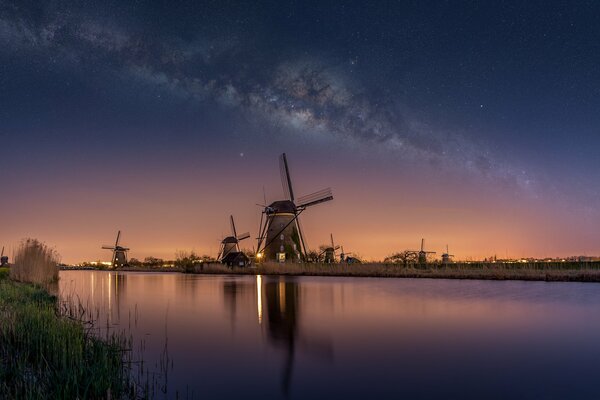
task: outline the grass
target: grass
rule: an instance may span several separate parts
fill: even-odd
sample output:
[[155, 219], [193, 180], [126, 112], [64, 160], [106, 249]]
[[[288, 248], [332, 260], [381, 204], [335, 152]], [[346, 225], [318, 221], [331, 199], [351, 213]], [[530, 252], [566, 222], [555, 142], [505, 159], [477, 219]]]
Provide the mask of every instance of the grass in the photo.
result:
[[58, 281], [57, 254], [37, 240], [27, 239], [18, 249], [13, 266], [9, 268], [0, 268], [0, 399], [125, 399], [146, 397], [148, 393], [131, 380], [130, 341], [123, 334], [109, 333], [102, 339], [96, 334], [90, 315], [80, 307], [74, 306], [75, 302], [59, 304], [58, 299], [46, 290]]
[[370, 277], [423, 278], [458, 279], [511, 280], [560, 281], [600, 282], [600, 262], [575, 262], [571, 263], [467, 263], [458, 263], [445, 266], [434, 264], [404, 266], [396, 264], [375, 263], [353, 264], [294, 264], [262, 263], [253, 268], [229, 268], [220, 264], [205, 264], [202, 268], [196, 267], [193, 273], [216, 274], [241, 274], [329, 276]]
[[15, 254], [14, 262], [10, 269], [10, 276], [13, 280], [32, 283], [40, 285], [46, 285], [58, 282], [58, 276], [59, 270], [58, 266], [59, 256], [55, 251], [36, 239], [26, 239], [21, 242]]

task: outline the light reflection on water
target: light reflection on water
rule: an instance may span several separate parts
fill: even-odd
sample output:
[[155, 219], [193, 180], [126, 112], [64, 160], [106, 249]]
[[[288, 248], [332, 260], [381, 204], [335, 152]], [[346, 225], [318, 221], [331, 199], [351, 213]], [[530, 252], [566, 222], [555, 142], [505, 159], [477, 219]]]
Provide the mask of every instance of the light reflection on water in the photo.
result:
[[169, 372], [166, 397], [197, 398], [363, 398], [368, 397], [399, 398], [600, 398], [600, 390], [595, 383], [596, 372], [600, 367], [600, 285], [574, 283], [504, 282], [390, 279], [247, 276], [224, 276], [86, 271], [62, 271], [60, 285], [61, 296], [77, 296], [86, 307], [100, 311], [100, 324], [131, 332], [147, 365], [158, 370], [166, 350], [172, 363]]

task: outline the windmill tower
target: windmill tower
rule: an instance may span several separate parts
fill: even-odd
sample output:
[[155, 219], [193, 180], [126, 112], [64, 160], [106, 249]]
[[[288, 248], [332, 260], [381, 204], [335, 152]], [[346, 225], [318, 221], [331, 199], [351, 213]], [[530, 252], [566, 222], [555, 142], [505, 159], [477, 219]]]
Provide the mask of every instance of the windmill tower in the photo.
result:
[[118, 232], [114, 246], [107, 246], [109, 245], [102, 246], [102, 249], [112, 250], [113, 254], [111, 265], [114, 268], [126, 266], [128, 265], [127, 256], [127, 252], [131, 249], [121, 246], [119, 243], [120, 239], [121, 231]]
[[421, 248], [419, 252], [418, 253], [418, 262], [419, 264], [423, 264], [427, 263], [427, 258], [428, 254], [436, 254], [436, 252], [429, 251], [425, 251], [424, 248], [424, 239], [422, 239], [421, 244]]
[[284, 152], [280, 157], [280, 170], [285, 200], [276, 201], [265, 207], [262, 213], [261, 218], [257, 250], [257, 258], [262, 260], [283, 262], [288, 261], [304, 261], [306, 253], [306, 244], [298, 218], [300, 214], [310, 207], [333, 199], [332, 190], [328, 188], [300, 198], [295, 200], [286, 154]]
[[237, 235], [234, 219], [232, 215], [230, 215], [230, 219], [231, 235], [226, 237], [221, 241], [221, 245], [219, 253], [217, 259], [219, 262], [223, 262], [227, 260], [235, 254], [241, 253], [239, 242], [250, 237], [249, 232], [239, 235]]
[[5, 256], [4, 253], [4, 247], [3, 245], [0, 255], [0, 267], [3, 267], [8, 266], [8, 256]]
[[336, 261], [336, 251], [340, 248], [339, 244], [337, 247], [334, 243], [333, 235], [331, 234], [330, 233], [331, 242], [331, 246], [324, 249], [322, 253], [323, 255], [324, 253], [324, 262], [327, 263], [335, 263]]
[[452, 259], [451, 258], [455, 256], [451, 254], [449, 254], [448, 248], [448, 244], [446, 247], [446, 252], [442, 254], [442, 264], [446, 265], [452, 263]]

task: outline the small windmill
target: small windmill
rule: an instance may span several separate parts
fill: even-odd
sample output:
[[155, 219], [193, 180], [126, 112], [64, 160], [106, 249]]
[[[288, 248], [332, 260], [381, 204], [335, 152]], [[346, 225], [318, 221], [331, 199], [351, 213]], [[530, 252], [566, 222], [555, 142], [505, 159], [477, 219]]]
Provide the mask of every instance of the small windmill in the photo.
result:
[[448, 264], [452, 263], [452, 259], [451, 258], [455, 256], [451, 254], [449, 254], [448, 245], [446, 247], [446, 252], [442, 254], [442, 264]]
[[424, 248], [424, 239], [422, 239], [421, 243], [421, 247], [420, 251], [409, 251], [412, 252], [417, 253], [418, 257], [418, 263], [421, 264], [426, 264], [427, 262], [427, 256], [430, 254], [436, 254], [436, 252], [429, 251], [425, 251]]
[[217, 259], [220, 262], [227, 263], [233, 257], [242, 253], [239, 246], [239, 242], [250, 237], [249, 231], [238, 236], [236, 229], [234, 219], [232, 215], [230, 215], [230, 219], [231, 235], [226, 237], [221, 241], [221, 245]]
[[331, 242], [331, 246], [326, 247], [319, 255], [319, 260], [323, 255], [324, 257], [323, 261], [326, 263], [335, 263], [336, 261], [336, 251], [341, 248], [338, 244], [337, 247], [334, 242], [333, 236], [334, 235], [330, 234]]
[[113, 250], [113, 255], [111, 264], [114, 268], [126, 266], [128, 265], [127, 256], [127, 252], [131, 249], [121, 246], [119, 242], [120, 240], [121, 231], [118, 231], [114, 247], [108, 245], [102, 246], [102, 249]]
[[286, 154], [284, 152], [280, 157], [280, 171], [285, 200], [276, 201], [264, 207], [261, 217], [257, 249], [257, 258], [263, 260], [284, 262], [288, 260], [303, 261], [306, 255], [306, 242], [299, 221], [299, 215], [310, 207], [334, 199], [330, 187], [295, 200]]
[[8, 256], [5, 256], [4, 253], [4, 247], [3, 245], [0, 255], [0, 266], [3, 267], [8, 265]]
[[340, 261], [340, 262], [350, 264], [361, 264], [362, 262], [359, 258], [352, 253], [350, 252], [346, 253], [343, 246], [341, 246]]

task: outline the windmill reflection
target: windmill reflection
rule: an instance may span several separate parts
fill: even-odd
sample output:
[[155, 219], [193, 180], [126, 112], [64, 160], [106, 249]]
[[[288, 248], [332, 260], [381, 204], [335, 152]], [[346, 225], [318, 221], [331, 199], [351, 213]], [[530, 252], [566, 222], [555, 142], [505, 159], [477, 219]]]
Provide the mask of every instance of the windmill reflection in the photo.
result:
[[282, 390], [287, 397], [290, 391], [293, 372], [294, 361], [297, 349], [304, 353], [318, 356], [327, 360], [331, 360], [333, 355], [332, 344], [328, 338], [318, 338], [314, 335], [309, 335], [300, 329], [301, 305], [301, 296], [300, 285], [292, 279], [276, 278], [272, 280], [268, 278], [262, 284], [263, 278], [257, 277], [259, 308], [259, 323], [262, 318], [262, 293], [264, 293], [264, 304], [266, 308], [266, 322], [267, 337], [273, 345], [285, 350], [286, 356], [282, 376]]
[[324, 338], [314, 334], [310, 334], [300, 327], [301, 309], [301, 285], [292, 278], [274, 277], [265, 277], [258, 275], [255, 282], [249, 283], [238, 279], [224, 280], [222, 286], [225, 309], [229, 315], [234, 330], [234, 321], [239, 317], [237, 313], [250, 311], [249, 306], [256, 298], [256, 309], [251, 312], [256, 313], [258, 318], [258, 324], [264, 328], [268, 343], [285, 352], [285, 358], [281, 381], [283, 393], [286, 397], [290, 392], [295, 360], [297, 353], [306, 354], [330, 361], [333, 357], [332, 345], [329, 338]]
[[[106, 281], [107, 287], [106, 294], [107, 298], [108, 312], [111, 324], [119, 324], [121, 321], [121, 306], [120, 301], [126, 291], [127, 275], [116, 272], [108, 272], [108, 279], [100, 281], [104, 284]], [[94, 286], [94, 279], [92, 279], [92, 286]]]

